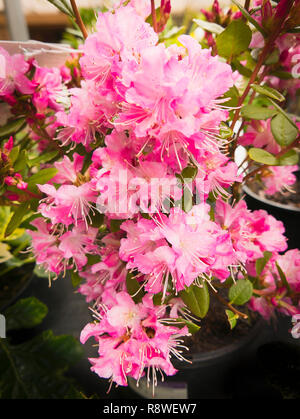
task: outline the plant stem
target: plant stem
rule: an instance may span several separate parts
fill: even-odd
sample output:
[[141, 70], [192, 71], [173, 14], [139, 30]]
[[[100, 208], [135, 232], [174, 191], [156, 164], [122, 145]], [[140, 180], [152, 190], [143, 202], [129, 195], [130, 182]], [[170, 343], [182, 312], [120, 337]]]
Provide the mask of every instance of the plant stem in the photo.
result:
[[245, 3], [244, 7], [248, 12], [249, 10], [250, 4], [250, 0], [245, 0]]
[[265, 60], [271, 51], [273, 47], [274, 43], [276, 39], [280, 33], [284, 22], [290, 11], [292, 5], [290, 5], [285, 12], [286, 13], [282, 16], [275, 29], [271, 34], [264, 47], [247, 85], [242, 95], [239, 100], [238, 104], [238, 108], [235, 113], [232, 124], [230, 128], [233, 130], [237, 121], [239, 117], [240, 112], [240, 108], [247, 96], [251, 88], [251, 86], [255, 81], [258, 74]]
[[238, 316], [243, 318], [244, 319], [248, 319], [248, 315], [239, 311], [234, 307], [227, 301], [216, 292], [215, 291], [215, 296], [221, 303], [225, 305]]
[[75, 0], [71, 0], [71, 3], [73, 11], [75, 16], [75, 20], [81, 31], [84, 38], [85, 40], [88, 36], [88, 33], [82, 20], [81, 16], [77, 7], [76, 2]]
[[158, 31], [157, 22], [156, 13], [155, 4], [155, 0], [151, 0], [151, 11], [153, 26], [155, 32], [157, 33]]

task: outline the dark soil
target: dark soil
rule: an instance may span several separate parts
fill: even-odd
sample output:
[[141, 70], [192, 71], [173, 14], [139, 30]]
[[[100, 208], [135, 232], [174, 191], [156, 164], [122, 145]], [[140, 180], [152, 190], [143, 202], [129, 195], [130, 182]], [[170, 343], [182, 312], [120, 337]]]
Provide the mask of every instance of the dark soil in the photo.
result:
[[[199, 331], [191, 337], [186, 339], [186, 345], [190, 348], [189, 353], [196, 353], [213, 351], [237, 342], [242, 338], [246, 336], [256, 323], [259, 317], [257, 314], [243, 307], [239, 310], [249, 315], [248, 320], [238, 319], [235, 327], [231, 330], [225, 311], [226, 307], [215, 298], [212, 297], [209, 310], [205, 318], [201, 320], [200, 325], [201, 327]], [[227, 298], [225, 294], [223, 298]]]
[[295, 184], [291, 185], [292, 192], [286, 191], [282, 193], [278, 192], [271, 196], [266, 194], [262, 187], [262, 185], [257, 182], [252, 183], [246, 185], [261, 198], [267, 199], [284, 205], [295, 207], [300, 209], [300, 181], [299, 176]]

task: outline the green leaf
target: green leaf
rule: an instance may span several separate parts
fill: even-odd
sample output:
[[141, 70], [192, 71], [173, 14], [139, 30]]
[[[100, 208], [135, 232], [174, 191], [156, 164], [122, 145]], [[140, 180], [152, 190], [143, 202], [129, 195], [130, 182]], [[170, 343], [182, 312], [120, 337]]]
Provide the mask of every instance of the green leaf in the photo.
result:
[[293, 79], [293, 78], [292, 74], [286, 71], [280, 70], [275, 70], [271, 72], [270, 75], [277, 77], [284, 80]]
[[194, 314], [200, 318], [204, 318], [208, 312], [210, 299], [207, 284], [206, 282], [202, 282], [203, 287], [197, 287], [199, 286], [192, 285], [185, 290], [178, 292], [183, 301], [193, 314]]
[[0, 339], [0, 395], [2, 399], [52, 399], [75, 398], [82, 398], [80, 392], [76, 390], [72, 381], [64, 375], [65, 371], [73, 364], [81, 359], [83, 354], [82, 347], [74, 337], [65, 335], [63, 336], [54, 336], [52, 331], [45, 331], [31, 340], [17, 345], [12, 345], [5, 339]]
[[225, 310], [228, 320], [230, 327], [232, 330], [235, 327], [237, 322], [238, 316], [235, 314], [230, 310]]
[[110, 228], [112, 232], [118, 232], [120, 229], [121, 224], [125, 221], [122, 218], [121, 220], [117, 219], [111, 219], [110, 222]]
[[292, 125], [288, 119], [281, 114], [280, 113], [278, 114], [272, 118], [271, 123], [271, 130], [274, 137], [277, 143], [281, 146], [286, 147], [295, 141], [298, 136], [298, 130]]
[[215, 23], [199, 19], [193, 19], [193, 23], [194, 22], [202, 29], [209, 32], [220, 35], [224, 30], [224, 29], [222, 26]]
[[27, 150], [21, 150], [15, 163], [14, 164], [14, 168], [15, 172], [19, 172], [26, 168], [27, 160]]
[[250, 78], [252, 74], [252, 70], [247, 67], [241, 63], [238, 59], [234, 59], [233, 61], [232, 59], [232, 66], [234, 70], [236, 70], [242, 75], [248, 78]]
[[281, 268], [277, 262], [275, 262], [278, 273], [281, 280], [283, 284], [287, 289], [289, 294], [293, 293], [292, 292], [291, 288], [284, 273]]
[[281, 93], [274, 89], [270, 87], [266, 86], [261, 86], [256, 84], [252, 84], [251, 86], [253, 90], [254, 90], [258, 93], [266, 96], [281, 102], [285, 100], [285, 98]]
[[266, 251], [264, 253], [264, 257], [260, 258], [256, 260], [256, 271], [258, 275], [260, 275], [268, 262], [272, 256], [272, 252]]
[[160, 42], [169, 40], [173, 40], [175, 39], [182, 34], [185, 33], [185, 26], [181, 26], [179, 27], [175, 26], [173, 27], [165, 33], [162, 33], [161, 37], [160, 35]]
[[227, 124], [223, 122], [221, 122], [220, 127], [219, 134], [222, 139], [225, 139], [232, 138], [233, 134], [233, 132]]
[[25, 118], [18, 118], [20, 119], [13, 120], [8, 122], [5, 126], [1, 127], [0, 128], [0, 137], [6, 137], [17, 133], [25, 124]]
[[36, 157], [32, 159], [28, 159], [27, 163], [30, 168], [37, 165], [41, 163], [46, 163], [51, 160], [55, 158], [58, 154], [60, 152], [56, 151], [50, 151], [52, 152], [43, 153], [39, 156]]
[[30, 202], [28, 201], [19, 205], [15, 211], [6, 228], [5, 233], [5, 237], [9, 236], [18, 228], [22, 221], [25, 215], [27, 215], [29, 211]]
[[[65, 373], [71, 365], [77, 362], [82, 358], [83, 352], [82, 345], [72, 336], [65, 335], [59, 336], [55, 336], [52, 331], [46, 331], [23, 343], [13, 344], [8, 339], [0, 339], [0, 399], [47, 399], [80, 398], [84, 397], [75, 388], [72, 380], [66, 377]], [[40, 323], [47, 313], [47, 307], [35, 298], [26, 298], [18, 302], [5, 311], [7, 328], [14, 329], [34, 327]]]
[[294, 165], [298, 164], [299, 158], [297, 151], [292, 149], [293, 150], [290, 150], [280, 157], [279, 156], [277, 165], [283, 166]]
[[184, 327], [185, 326], [187, 326], [190, 333], [194, 334], [199, 331], [201, 327], [198, 325], [184, 318], [180, 317], [179, 317], [175, 319], [172, 319], [170, 317], [166, 323], [166, 325], [171, 325], [180, 328], [180, 329]]
[[82, 279], [78, 273], [79, 272], [71, 271], [71, 278], [72, 286], [75, 288], [77, 288], [80, 284], [82, 281]]
[[275, 64], [278, 63], [280, 57], [280, 53], [278, 49], [279, 48], [275, 48], [268, 56], [264, 63], [264, 64], [269, 65]]
[[42, 265], [35, 264], [34, 271], [33, 270], [34, 275], [40, 278], [49, 278], [50, 275], [50, 278], [55, 277], [55, 274], [45, 270]]
[[37, 184], [45, 184], [55, 176], [57, 172], [57, 169], [55, 168], [47, 168], [39, 171], [26, 180], [28, 184], [28, 186], [34, 186]]
[[181, 177], [184, 179], [194, 180], [196, 178], [198, 171], [197, 167], [195, 166], [188, 166], [184, 168], [181, 173]]
[[240, 20], [233, 20], [227, 27], [224, 31], [217, 36], [216, 41], [217, 49], [220, 56], [230, 59], [235, 56], [237, 56], [248, 48], [252, 37], [252, 33], [248, 25], [243, 20], [239, 19]]
[[40, 324], [48, 313], [48, 309], [47, 306], [34, 297], [30, 297], [28, 298], [22, 299], [12, 306], [7, 309], [5, 313], [7, 320], [6, 327], [7, 325], [7, 330], [15, 330], [25, 328], [32, 328]]
[[133, 275], [132, 273], [128, 272], [127, 276], [126, 277], [126, 287], [129, 294], [131, 296], [135, 303], [139, 303], [142, 299], [144, 295], [145, 294], [141, 285]]
[[249, 104], [244, 106], [241, 110], [241, 115], [245, 118], [257, 120], [265, 120], [270, 118], [276, 114], [278, 113], [274, 110], [269, 108], [251, 104]]
[[0, 242], [0, 264], [1, 264], [7, 261], [13, 257], [13, 256], [9, 250], [10, 250], [10, 246], [8, 244]]
[[72, 10], [66, 2], [65, 0], [48, 0], [48, 2], [54, 5], [58, 10], [72, 18], [74, 18], [74, 14]]
[[14, 164], [17, 159], [19, 155], [20, 150], [20, 146], [17, 146], [13, 147], [9, 154], [9, 158], [12, 165]]
[[230, 303], [233, 304], [238, 305], [242, 305], [246, 303], [251, 298], [253, 291], [253, 287], [251, 282], [247, 279], [239, 279], [236, 283], [231, 286], [229, 290], [229, 295]]
[[234, 87], [233, 85], [223, 96], [224, 98], [228, 98], [229, 100], [228, 99], [225, 103], [224, 101], [225, 106], [231, 107], [235, 107], [238, 106], [239, 98], [240, 98], [238, 90], [235, 85]]
[[275, 102], [270, 98], [268, 98], [268, 99], [280, 114], [281, 114], [296, 128], [299, 132], [299, 129], [295, 123], [287, 113]]
[[249, 157], [253, 160], [259, 163], [270, 165], [277, 165], [278, 163], [278, 161], [276, 157], [270, 153], [263, 149], [252, 147], [249, 151]]
[[263, 27], [261, 27], [257, 21], [252, 17], [248, 11], [235, 0], [232, 0], [232, 1], [239, 9], [243, 15], [249, 22], [250, 23], [265, 37], [267, 36], [267, 34]]

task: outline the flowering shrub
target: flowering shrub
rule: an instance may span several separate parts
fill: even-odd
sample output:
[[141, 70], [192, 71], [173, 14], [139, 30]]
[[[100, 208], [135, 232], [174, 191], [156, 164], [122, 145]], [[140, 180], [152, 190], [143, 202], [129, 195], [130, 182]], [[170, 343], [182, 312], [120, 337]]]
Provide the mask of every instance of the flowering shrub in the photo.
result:
[[[250, 211], [241, 196], [242, 183], [257, 177], [264, 181], [269, 195], [294, 183], [298, 159], [299, 119], [282, 108], [288, 95], [295, 95], [300, 81], [292, 78], [292, 54], [299, 49], [299, 1], [282, 0], [276, 5], [267, 1], [257, 1], [252, 9], [237, 4], [239, 11], [222, 11], [216, 0], [211, 10], [195, 21], [190, 35], [182, 34], [182, 29], [172, 28], [169, 21], [171, 2], [162, 0], [160, 8], [155, 10], [153, 1], [124, 1], [114, 10], [99, 14], [94, 33], [88, 34], [73, 3], [54, 1], [65, 12], [74, 16], [86, 39], [62, 68], [41, 68], [34, 59], [27, 60], [20, 54], [10, 56], [4, 49], [0, 50], [0, 95], [2, 114], [1, 185], [1, 204], [15, 208], [5, 234], [20, 226], [29, 230], [36, 262], [49, 272], [49, 281], [70, 272], [73, 283], [92, 305], [96, 321], [87, 325], [80, 336], [83, 344], [92, 336], [99, 346], [99, 357], [91, 360], [93, 372], [120, 385], [127, 385], [127, 376], [140, 380], [148, 368], [156, 384], [158, 372], [175, 375], [172, 356], [184, 361], [183, 338], [198, 330], [197, 322], [208, 313], [210, 298], [219, 297], [219, 287], [228, 288], [228, 300], [222, 299], [231, 327], [249, 316], [235, 307], [246, 305], [266, 318], [273, 316], [276, 310], [288, 315], [300, 314], [300, 254], [298, 249], [288, 249], [283, 223], [262, 210]], [[247, 172], [241, 171], [233, 157], [238, 144], [247, 147]], [[193, 33], [197, 25], [206, 31], [200, 44]]]

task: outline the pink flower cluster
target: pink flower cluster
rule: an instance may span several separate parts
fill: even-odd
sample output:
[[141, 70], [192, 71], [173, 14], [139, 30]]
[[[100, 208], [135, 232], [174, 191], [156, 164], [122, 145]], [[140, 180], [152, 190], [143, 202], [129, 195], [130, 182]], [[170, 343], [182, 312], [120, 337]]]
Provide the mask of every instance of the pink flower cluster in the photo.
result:
[[[203, 49], [193, 37], [185, 35], [178, 37], [178, 44], [167, 47], [159, 41], [158, 35], [144, 19], [150, 13], [146, 3], [132, 2], [113, 11], [99, 14], [95, 32], [88, 36], [80, 50], [80, 68], [47, 69], [38, 67], [35, 62], [27, 62], [20, 56], [11, 57], [0, 51], [0, 59], [6, 63], [0, 77], [0, 99], [9, 103], [15, 112], [18, 100], [25, 95], [32, 95], [32, 100], [24, 102], [30, 138], [34, 140], [39, 151], [54, 150], [60, 157], [54, 162], [41, 167], [53, 167], [58, 171], [50, 181], [37, 183], [38, 212], [41, 217], [32, 221], [32, 247], [38, 263], [57, 277], [69, 270], [85, 280], [77, 290], [93, 305], [97, 322], [88, 324], [82, 332], [82, 342], [93, 336], [99, 346], [99, 357], [91, 359], [92, 371], [121, 385], [127, 385], [127, 376], [140, 380], [147, 367], [155, 379], [157, 370], [172, 376], [176, 371], [171, 362], [173, 355], [181, 359], [181, 337], [189, 335], [182, 315], [188, 311], [179, 295], [192, 285], [200, 286], [204, 281], [214, 289], [213, 284], [251, 274], [256, 260], [263, 257], [265, 252], [272, 252], [274, 256], [265, 269], [276, 267], [275, 260], [287, 273], [287, 280], [295, 291], [299, 289], [299, 251], [295, 250], [282, 254], [287, 248], [283, 224], [262, 210], [250, 211], [242, 200], [234, 205], [229, 203], [232, 185], [243, 180], [236, 164], [227, 155], [229, 145], [220, 133], [221, 123], [226, 124], [229, 114], [224, 96], [238, 78], [231, 67], [208, 49]], [[288, 289], [282, 285], [279, 292], [266, 269], [261, 280], [267, 294], [258, 291], [250, 306], [267, 317], [269, 311], [263, 310], [262, 304], [272, 305], [291, 313]], [[270, 135], [270, 123], [263, 121], [260, 126], [254, 122], [240, 141], [245, 145], [252, 144], [277, 153], [277, 145]], [[291, 183], [292, 174], [274, 168], [275, 190]], [[13, 146], [10, 142], [1, 153], [6, 157]], [[163, 1], [165, 16], [169, 13], [170, 1]], [[269, 191], [275, 191], [269, 177], [265, 182]], [[156, 306], [153, 301], [158, 293], [162, 303]], [[129, 294], [130, 280], [137, 290]], [[142, 295], [138, 302], [133, 299]]]
[[[256, 295], [251, 298], [249, 305], [251, 309], [260, 313], [264, 318], [268, 319], [275, 316], [275, 309], [283, 313], [283, 314], [292, 316], [300, 313], [300, 302], [295, 304], [293, 294], [299, 293], [300, 289], [300, 251], [297, 249], [292, 249], [283, 254], [273, 253], [272, 257], [266, 265], [262, 273], [262, 282], [264, 286], [261, 290], [255, 290]], [[286, 283], [281, 282], [278, 267], [284, 272]], [[255, 274], [255, 270], [252, 265], [249, 269], [250, 274]], [[278, 290], [278, 282], [281, 284]]]
[[181, 337], [189, 335], [187, 327], [181, 329], [165, 324], [163, 320], [166, 310], [166, 306], [154, 306], [148, 295], [144, 297], [142, 303], [135, 304], [126, 291], [115, 294], [105, 295], [104, 302], [101, 311], [96, 314], [99, 322], [88, 324], [81, 333], [81, 340], [84, 344], [90, 337], [94, 337], [99, 346], [99, 357], [89, 359], [93, 365], [91, 369], [101, 377], [110, 379], [119, 385], [127, 385], [127, 376], [133, 377], [138, 381], [145, 373], [144, 369], [148, 369], [148, 382], [150, 378], [149, 373], [151, 370], [154, 386], [157, 381], [157, 372], [164, 372], [168, 375], [173, 375], [177, 372], [171, 362], [171, 354], [174, 354], [177, 358], [182, 359], [181, 350]]

